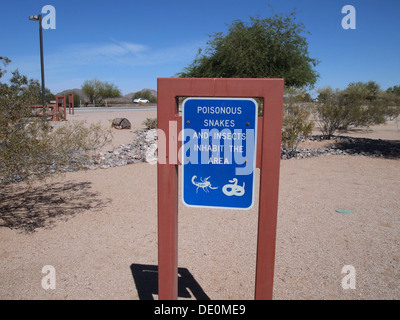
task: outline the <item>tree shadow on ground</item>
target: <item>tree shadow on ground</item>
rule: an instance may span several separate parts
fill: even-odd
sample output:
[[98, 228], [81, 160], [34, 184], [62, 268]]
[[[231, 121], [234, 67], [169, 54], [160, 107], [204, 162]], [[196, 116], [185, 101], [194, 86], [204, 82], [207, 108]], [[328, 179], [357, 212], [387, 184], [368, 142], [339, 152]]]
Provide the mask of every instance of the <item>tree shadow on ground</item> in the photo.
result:
[[19, 184], [8, 185], [0, 190], [0, 227], [7, 227], [11, 229], [17, 229], [26, 233], [32, 233], [41, 228], [49, 228], [53, 227], [56, 221], [62, 220], [66, 221], [71, 217], [87, 210], [98, 209], [104, 207], [111, 202], [111, 199], [104, 199], [100, 197], [99, 193], [91, 191], [91, 182], [74, 182], [68, 181], [63, 183], [46, 183], [39, 186], [23, 187]]
[[379, 157], [383, 157], [389, 159], [400, 159], [400, 140], [385, 140], [377, 139], [361, 138], [357, 138], [345, 136], [341, 136], [339, 141], [335, 144], [336, 149], [342, 150], [349, 154], [354, 154], [368, 156]]
[[[132, 276], [133, 276], [138, 294], [140, 300], [154, 300], [153, 294], [158, 294], [158, 266], [154, 265], [132, 264], [131, 267]], [[189, 299], [193, 297], [198, 300], [210, 300], [210, 299], [187, 268], [178, 268], [178, 298], [185, 298]]]

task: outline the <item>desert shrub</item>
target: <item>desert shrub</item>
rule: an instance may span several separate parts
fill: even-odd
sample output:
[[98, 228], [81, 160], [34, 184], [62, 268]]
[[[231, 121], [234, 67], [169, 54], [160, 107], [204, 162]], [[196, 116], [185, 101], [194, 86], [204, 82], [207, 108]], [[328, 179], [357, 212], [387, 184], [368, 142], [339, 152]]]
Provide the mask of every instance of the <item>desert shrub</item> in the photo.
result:
[[[29, 80], [24, 76], [20, 75], [18, 71], [14, 71], [9, 83], [0, 83], [0, 188], [9, 183], [17, 181], [31, 181], [35, 179], [42, 179], [53, 173], [65, 171], [65, 166], [71, 166], [76, 168], [83, 167], [85, 162], [90, 156], [90, 152], [102, 146], [110, 140], [110, 131], [105, 131], [100, 124], [88, 126], [83, 122], [58, 122], [56, 130], [46, 117], [37, 116], [36, 109], [27, 107], [29, 105], [35, 103], [40, 87], [36, 80]], [[5, 73], [0, 67], [0, 77]]]
[[143, 125], [144, 125], [149, 129], [157, 129], [157, 118], [147, 118], [145, 119], [147, 120], [143, 121]]
[[54, 173], [64, 172], [67, 167], [77, 170], [84, 167], [87, 161], [92, 156], [92, 152], [111, 140], [111, 135], [110, 131], [105, 131], [100, 124], [94, 124], [88, 125], [83, 121], [79, 122], [75, 121], [64, 123], [58, 128], [53, 128], [50, 124], [44, 125], [35, 119], [21, 126], [21, 122], [17, 125], [11, 126], [2, 136], [0, 143], [1, 147], [0, 152], [0, 185], [18, 181], [31, 181], [34, 179], [42, 179]]
[[282, 149], [287, 151], [290, 153], [294, 153], [301, 139], [306, 138], [311, 134], [314, 126], [314, 122], [309, 119], [311, 112], [307, 110], [303, 107], [299, 105], [295, 105], [289, 110], [285, 108], [282, 125]]
[[327, 87], [319, 90], [318, 102], [315, 106], [315, 111], [318, 124], [322, 133], [325, 137], [329, 139], [342, 125], [343, 119], [347, 118], [346, 117], [346, 112], [343, 107], [340, 103], [339, 98], [339, 91], [334, 89]]
[[392, 94], [382, 92], [378, 84], [372, 81], [365, 83], [360, 82], [354, 83], [350, 83], [345, 90], [334, 90], [328, 87], [319, 90], [318, 102], [315, 108], [317, 121], [323, 134], [326, 138], [330, 138], [337, 130], [347, 131], [352, 127], [367, 127], [372, 125], [385, 123], [388, 118], [396, 116], [398, 108], [396, 106]]
[[305, 95], [299, 93], [299, 89], [287, 88], [285, 91], [282, 125], [282, 149], [290, 153], [295, 152], [299, 142], [310, 135], [314, 126], [314, 122], [310, 119], [311, 111], [307, 109], [308, 104], [303, 104], [301, 99]]
[[367, 127], [374, 124], [380, 124], [385, 122], [385, 105], [383, 100], [379, 99], [378, 95], [380, 91], [380, 87], [376, 82], [371, 81], [367, 83], [360, 82], [350, 83], [346, 89], [340, 92], [339, 97], [339, 101], [345, 111], [345, 116], [342, 120], [342, 124], [339, 129], [346, 131], [351, 127]]
[[400, 86], [389, 87], [385, 92], [380, 92], [380, 97], [385, 100], [387, 101], [387, 117], [391, 120], [398, 120], [398, 119], [400, 115]]

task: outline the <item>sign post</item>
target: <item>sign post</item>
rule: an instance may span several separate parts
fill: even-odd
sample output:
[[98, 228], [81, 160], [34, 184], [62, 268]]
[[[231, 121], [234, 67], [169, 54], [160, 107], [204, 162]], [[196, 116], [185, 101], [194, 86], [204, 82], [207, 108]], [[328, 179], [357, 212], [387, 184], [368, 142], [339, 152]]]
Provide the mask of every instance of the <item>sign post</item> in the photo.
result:
[[[157, 166], [158, 188], [158, 254], [159, 300], [177, 299], [178, 289], [178, 165], [180, 156], [183, 166], [183, 201], [188, 205], [214, 207], [229, 207], [229, 202], [235, 203], [229, 208], [236, 209], [247, 209], [254, 204], [254, 164], [260, 169], [259, 208], [255, 289], [255, 299], [272, 299], [278, 198], [282, 116], [284, 79], [196, 78], [158, 78], [158, 106], [157, 110], [158, 126], [158, 162]], [[211, 143], [211, 156], [202, 167], [202, 160], [206, 162], [205, 154], [210, 155], [210, 151], [201, 153], [202, 148], [208, 149], [205, 136], [212, 134], [208, 141], [223, 139], [226, 144], [220, 143], [214, 151]], [[263, 116], [256, 118], [254, 111], [258, 106], [252, 98], [263, 98]], [[197, 97], [186, 100], [183, 107], [183, 116], [179, 116], [178, 97]], [[178, 138], [178, 134], [184, 128], [183, 147]], [[226, 161], [225, 154], [226, 150], [231, 150], [230, 158]], [[226, 167], [218, 176], [215, 168]], [[237, 200], [225, 202], [223, 197]], [[253, 173], [243, 175], [251, 168]], [[225, 113], [223, 118], [221, 111], [225, 106]], [[219, 115], [215, 114], [218, 106], [220, 111]], [[243, 117], [239, 117], [239, 106]], [[180, 146], [183, 150], [179, 157]], [[235, 127], [226, 127], [234, 123]], [[210, 114], [213, 106], [214, 114]], [[251, 129], [254, 133], [251, 139]]]
[[73, 93], [71, 93], [68, 95], [69, 99], [68, 97], [69, 105], [68, 103], [69, 107], [69, 114], [71, 114], [71, 108], [72, 110], [72, 115], [74, 115], [74, 97]]

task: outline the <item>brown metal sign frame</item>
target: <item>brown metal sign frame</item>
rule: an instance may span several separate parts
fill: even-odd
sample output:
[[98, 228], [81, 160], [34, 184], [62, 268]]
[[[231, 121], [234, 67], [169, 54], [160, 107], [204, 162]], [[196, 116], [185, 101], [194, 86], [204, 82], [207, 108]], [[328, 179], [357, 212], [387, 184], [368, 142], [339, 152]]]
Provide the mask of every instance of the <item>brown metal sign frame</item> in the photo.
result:
[[[157, 95], [158, 102], [157, 115], [159, 133], [163, 132], [166, 138], [162, 147], [165, 154], [164, 162], [159, 160], [157, 165], [158, 195], [158, 290], [159, 300], [176, 300], [178, 293], [178, 170], [179, 160], [178, 153], [181, 143], [178, 138], [182, 125], [178, 109], [178, 97], [204, 97], [263, 98], [263, 116], [258, 118], [257, 147], [257, 154], [256, 167], [260, 169], [259, 204], [255, 288], [255, 300], [272, 299], [274, 270], [279, 181], [282, 118], [284, 79], [205, 78], [158, 78]], [[161, 146], [159, 137], [159, 158]]]

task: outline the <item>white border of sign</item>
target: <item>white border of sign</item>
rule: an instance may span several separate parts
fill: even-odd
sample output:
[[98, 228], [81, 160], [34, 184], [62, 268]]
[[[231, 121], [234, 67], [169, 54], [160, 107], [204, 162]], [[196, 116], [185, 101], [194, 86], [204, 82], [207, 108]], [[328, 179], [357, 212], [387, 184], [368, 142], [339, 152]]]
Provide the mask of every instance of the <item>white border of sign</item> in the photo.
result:
[[[242, 211], [249, 210], [254, 207], [255, 201], [255, 185], [257, 149], [258, 123], [258, 105], [257, 101], [253, 98], [242, 98], [220, 97], [189, 97], [184, 100], [182, 104], [182, 137], [184, 137], [183, 130], [184, 132], [184, 123], [185, 119], [184, 110], [185, 103], [190, 100], [243, 100], [250, 101], [254, 102], [255, 106], [255, 131], [254, 138], [255, 136], [254, 144], [253, 175], [253, 180], [252, 201], [250, 206], [246, 208], [226, 207], [205, 206], [197, 205], [191, 205], [187, 204], [184, 200], [184, 165], [182, 162], [181, 194], [181, 198], [183, 203], [186, 207], [197, 208], [223, 209], [226, 210], [240, 210]], [[181, 159], [185, 159], [184, 149], [183, 145], [185, 141], [182, 141], [181, 154]]]

